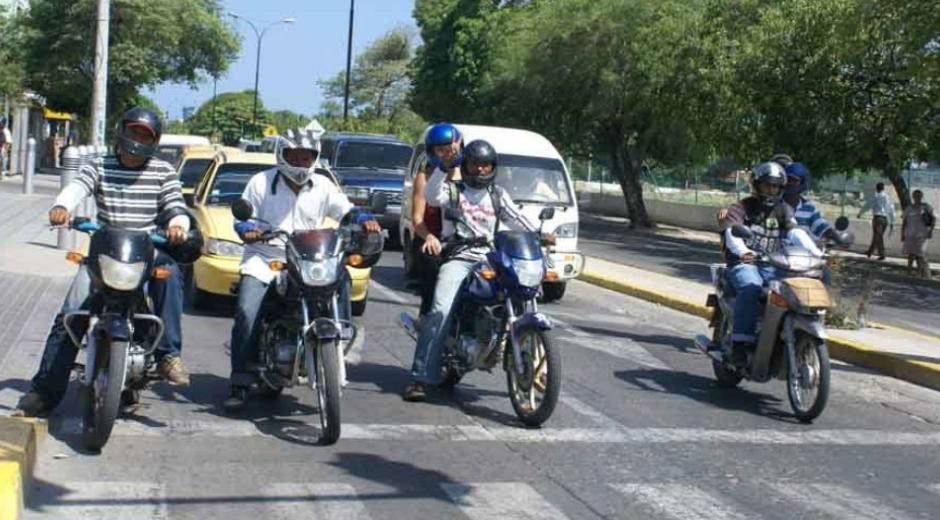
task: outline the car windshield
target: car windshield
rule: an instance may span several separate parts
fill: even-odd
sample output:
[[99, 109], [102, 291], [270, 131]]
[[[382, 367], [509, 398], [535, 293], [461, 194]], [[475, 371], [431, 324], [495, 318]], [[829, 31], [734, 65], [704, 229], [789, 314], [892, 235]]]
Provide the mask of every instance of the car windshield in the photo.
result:
[[160, 146], [158, 144], [155, 155], [156, 157], [165, 161], [172, 165], [176, 163], [183, 150], [183, 145], [166, 145]]
[[515, 202], [524, 203], [552, 204], [567, 205], [571, 203], [571, 193], [562, 162], [556, 159], [500, 154], [497, 172], [496, 183], [505, 189]]
[[195, 187], [200, 181], [207, 168], [212, 160], [208, 158], [202, 159], [191, 158], [186, 160], [183, 164], [179, 175], [182, 186], [188, 188]]
[[388, 169], [405, 171], [412, 155], [412, 146], [400, 143], [372, 141], [341, 141], [336, 156], [336, 163], [332, 167], [339, 168]]
[[241, 197], [250, 178], [255, 174], [268, 168], [268, 166], [262, 164], [242, 163], [229, 163], [219, 165], [206, 201], [206, 205], [229, 205], [235, 200]]

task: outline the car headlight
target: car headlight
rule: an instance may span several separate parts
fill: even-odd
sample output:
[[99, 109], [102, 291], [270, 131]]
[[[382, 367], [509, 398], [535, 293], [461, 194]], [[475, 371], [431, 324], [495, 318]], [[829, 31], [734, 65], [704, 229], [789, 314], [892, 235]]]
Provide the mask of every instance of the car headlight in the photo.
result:
[[534, 260], [527, 260], [513, 259], [513, 266], [517, 276], [520, 285], [527, 287], [537, 287], [541, 282], [544, 277], [544, 267], [542, 259]]
[[576, 238], [578, 234], [578, 223], [568, 223], [560, 226], [555, 230], [554, 235], [558, 238]]
[[353, 199], [368, 200], [370, 192], [368, 188], [363, 187], [349, 186], [344, 187], [344, 192], [349, 198]]
[[98, 258], [102, 279], [106, 285], [114, 289], [122, 291], [130, 291], [134, 289], [139, 285], [145, 270], [145, 262], [140, 262], [129, 264], [118, 261], [105, 255], [99, 255]]
[[206, 244], [206, 249], [209, 254], [220, 256], [235, 256], [240, 257], [243, 255], [244, 249], [242, 245], [232, 242], [221, 240], [209, 239]]
[[337, 280], [339, 264], [339, 258], [330, 258], [325, 260], [313, 261], [301, 261], [301, 273], [305, 284], [312, 286], [323, 286], [331, 284]]

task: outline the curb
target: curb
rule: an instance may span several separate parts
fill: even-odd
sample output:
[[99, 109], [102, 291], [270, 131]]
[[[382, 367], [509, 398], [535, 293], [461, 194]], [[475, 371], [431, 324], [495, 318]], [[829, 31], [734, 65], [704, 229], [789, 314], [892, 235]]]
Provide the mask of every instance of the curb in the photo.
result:
[[[830, 336], [826, 341], [832, 358], [852, 364], [871, 368], [889, 376], [940, 391], [940, 367], [934, 364], [908, 359], [898, 355], [879, 351], [861, 343]], [[585, 270], [576, 279], [591, 284], [690, 314], [707, 319], [711, 317], [711, 308], [666, 294], [636, 286]], [[877, 325], [890, 330], [901, 330], [894, 327]]]
[[45, 420], [8, 417], [0, 417], [0, 518], [14, 520], [18, 518], [22, 510], [24, 491], [32, 477], [38, 446], [49, 430]]

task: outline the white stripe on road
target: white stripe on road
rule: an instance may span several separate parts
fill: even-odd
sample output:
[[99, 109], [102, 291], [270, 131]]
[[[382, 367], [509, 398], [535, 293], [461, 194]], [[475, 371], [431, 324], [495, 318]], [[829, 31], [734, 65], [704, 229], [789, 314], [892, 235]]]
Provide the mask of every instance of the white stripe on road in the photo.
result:
[[[448, 442], [487, 441], [529, 443], [560, 442], [631, 444], [722, 443], [760, 445], [901, 446], [940, 446], [940, 433], [916, 433], [884, 430], [840, 429], [797, 431], [783, 431], [770, 429], [730, 430], [695, 428], [637, 428], [615, 427], [593, 428], [544, 428], [536, 430], [500, 426], [484, 427], [480, 425], [384, 424], [347, 423], [342, 425], [342, 439], [356, 440], [427, 442], [441, 441]], [[272, 437], [270, 431], [277, 426], [278, 420], [267, 420], [257, 426], [248, 421], [184, 421], [153, 419], [162, 426], [149, 426], [136, 421], [118, 420], [111, 437], [141, 437], [164, 436], [187, 437]], [[81, 434], [81, 419], [67, 418], [50, 429], [56, 434], [73, 435]], [[290, 437], [298, 425], [292, 421], [283, 425], [282, 434]], [[316, 419], [308, 419], [311, 429], [315, 429]]]
[[641, 365], [662, 370], [670, 370], [670, 368], [638, 343], [628, 338], [622, 338], [614, 339], [596, 334], [592, 334], [558, 319], [553, 318], [554, 323], [563, 327], [572, 334], [575, 338], [561, 337], [557, 339], [572, 345], [600, 352]]
[[894, 509], [884, 505], [868, 495], [856, 492], [846, 487], [838, 485], [814, 483], [808, 484], [781, 484], [769, 484], [779, 494], [807, 509], [822, 513], [834, 519], [845, 520], [910, 520], [910, 517]]
[[596, 425], [600, 427], [612, 429], [621, 429], [623, 425], [582, 401], [568, 394], [562, 394], [559, 399], [564, 404], [580, 415], [588, 418]]
[[692, 486], [680, 484], [634, 484], [612, 484], [611, 487], [624, 495], [639, 501], [655, 511], [659, 515], [663, 515], [673, 520], [747, 520], [753, 516], [739, 512], [732, 506], [721, 499]]
[[370, 279], [370, 284], [374, 290], [378, 292], [380, 296], [395, 303], [402, 305], [406, 305], [411, 306], [415, 304], [412, 301], [402, 295], [397, 291], [386, 286], [378, 282], [374, 279]]
[[277, 483], [266, 487], [264, 491], [266, 498], [272, 499], [267, 507], [274, 513], [273, 518], [279, 520], [371, 520], [364, 503], [360, 500], [353, 485], [338, 483]]
[[567, 520], [566, 516], [560, 511], [528, 484], [514, 482], [508, 483], [441, 484], [441, 486], [464, 514], [472, 520]]
[[33, 492], [38, 495], [32, 501], [36, 509], [24, 509], [24, 520], [29, 520], [34, 515], [38, 518], [48, 518], [48, 514], [54, 518], [91, 520], [168, 520], [169, 516], [164, 485], [153, 482], [123, 482], [84, 481], [59, 484], [65, 489], [57, 489], [54, 496], [42, 497], [42, 490]]

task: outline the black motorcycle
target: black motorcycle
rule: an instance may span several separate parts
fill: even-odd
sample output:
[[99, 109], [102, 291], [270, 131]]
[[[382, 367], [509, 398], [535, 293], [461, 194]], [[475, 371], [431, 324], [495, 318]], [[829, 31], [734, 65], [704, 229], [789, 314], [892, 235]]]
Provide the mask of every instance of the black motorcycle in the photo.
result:
[[[266, 296], [259, 315], [259, 339], [258, 358], [254, 368], [258, 373], [260, 390], [265, 397], [276, 398], [285, 388], [304, 383], [316, 392], [321, 428], [320, 443], [333, 444], [339, 439], [341, 430], [340, 405], [340, 389], [345, 367], [341, 343], [342, 326], [352, 327], [354, 336], [359, 334], [356, 324], [340, 317], [338, 293], [341, 283], [346, 283], [346, 265], [359, 268], [371, 267], [380, 260], [384, 240], [380, 233], [365, 233], [359, 226], [349, 225], [333, 229], [298, 230], [290, 233], [279, 229], [270, 229], [262, 234], [260, 242], [281, 239], [285, 246], [285, 261], [271, 261], [268, 266], [277, 273], [273, 292]], [[263, 224], [271, 225], [259, 219], [253, 219], [254, 209], [248, 200], [240, 199], [232, 204], [232, 214], [240, 221], [254, 220]], [[373, 202], [373, 213], [381, 213], [386, 203], [383, 197]]]

